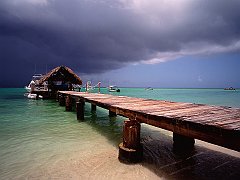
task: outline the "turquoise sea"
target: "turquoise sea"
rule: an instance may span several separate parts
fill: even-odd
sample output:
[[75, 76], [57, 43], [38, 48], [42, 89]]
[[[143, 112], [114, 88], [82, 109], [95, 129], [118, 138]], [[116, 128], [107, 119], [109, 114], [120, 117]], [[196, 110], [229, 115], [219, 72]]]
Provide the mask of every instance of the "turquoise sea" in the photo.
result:
[[[142, 124], [141, 129], [141, 141], [143, 145], [143, 162], [136, 164], [123, 164], [118, 161], [118, 145], [121, 141], [122, 129], [122, 124], [125, 118], [120, 116], [110, 118], [107, 111], [101, 108], [97, 108], [97, 112], [90, 112], [90, 105], [86, 103], [85, 114], [85, 122], [77, 122], [75, 112], [66, 112], [64, 107], [60, 107], [56, 101], [52, 100], [32, 100], [28, 99], [24, 96], [25, 90], [22, 88], [16, 88], [8, 89], [2, 88], [0, 91], [0, 179], [109, 179], [222, 179], [239, 179], [240, 175], [240, 153], [207, 143], [200, 141], [196, 141], [195, 150], [190, 154], [175, 154], [172, 150], [172, 133], [164, 130], [147, 125]], [[216, 105], [223, 106], [228, 106], [240, 108], [240, 90], [232, 91], [226, 91], [222, 89], [162, 89], [146, 90], [143, 88], [121, 88], [121, 92], [111, 94], [145, 98]], [[108, 93], [106, 89], [102, 88], [101, 93]]]

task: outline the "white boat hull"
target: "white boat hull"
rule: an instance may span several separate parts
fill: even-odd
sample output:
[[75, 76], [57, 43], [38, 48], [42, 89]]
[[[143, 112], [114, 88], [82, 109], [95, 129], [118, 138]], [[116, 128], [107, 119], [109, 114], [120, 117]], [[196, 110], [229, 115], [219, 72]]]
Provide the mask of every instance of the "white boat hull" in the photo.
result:
[[109, 86], [108, 89], [109, 92], [120, 92], [120, 89], [116, 86]]
[[[30, 99], [37, 99], [37, 94], [34, 94], [30, 93], [26, 96]], [[40, 95], [38, 97], [41, 99], [44, 97]]]
[[30, 92], [31, 90], [31, 88], [27, 86], [25, 86], [25, 90], [26, 88], [27, 92]]

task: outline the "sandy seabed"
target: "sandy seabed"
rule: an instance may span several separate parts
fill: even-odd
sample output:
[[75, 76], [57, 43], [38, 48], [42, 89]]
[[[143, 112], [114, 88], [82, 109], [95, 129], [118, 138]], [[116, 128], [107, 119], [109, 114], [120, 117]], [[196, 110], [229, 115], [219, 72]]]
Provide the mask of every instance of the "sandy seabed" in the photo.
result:
[[29, 179], [159, 179], [159, 177], [153, 172], [144, 167], [140, 164], [129, 165], [120, 163], [117, 158], [118, 154], [117, 150], [111, 151], [104, 152], [87, 157], [79, 159], [76, 156], [74, 159], [70, 159], [66, 161], [57, 162], [51, 167], [47, 169], [38, 170], [33, 174], [28, 176]]
[[125, 164], [118, 161], [118, 148], [105, 140], [100, 145], [85, 151], [72, 153], [73, 154], [65, 154], [63, 159], [41, 166], [37, 169], [33, 169], [22, 177], [14, 177], [17, 179], [115, 179], [152, 179], [150, 180], [158, 179], [237, 179], [240, 175], [240, 153], [207, 143], [200, 141], [196, 141], [195, 149], [190, 154], [174, 154], [172, 148], [172, 138], [171, 133], [166, 131], [144, 125], [142, 128], [142, 140], [144, 156], [142, 162], [137, 164]]

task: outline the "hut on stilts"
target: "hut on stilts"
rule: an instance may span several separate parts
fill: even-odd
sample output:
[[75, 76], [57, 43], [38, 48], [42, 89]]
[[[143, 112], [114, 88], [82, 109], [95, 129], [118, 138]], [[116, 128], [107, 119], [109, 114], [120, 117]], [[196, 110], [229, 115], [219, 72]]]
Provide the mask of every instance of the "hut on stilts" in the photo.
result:
[[56, 98], [56, 95], [58, 91], [74, 90], [74, 87], [78, 86], [80, 88], [81, 84], [82, 86], [82, 81], [79, 76], [74, 73], [71, 69], [65, 66], [60, 66], [55, 68], [45, 75], [39, 80], [39, 82], [38, 86], [43, 88], [32, 88], [34, 89], [30, 92], [32, 93], [43, 96], [43, 98]]

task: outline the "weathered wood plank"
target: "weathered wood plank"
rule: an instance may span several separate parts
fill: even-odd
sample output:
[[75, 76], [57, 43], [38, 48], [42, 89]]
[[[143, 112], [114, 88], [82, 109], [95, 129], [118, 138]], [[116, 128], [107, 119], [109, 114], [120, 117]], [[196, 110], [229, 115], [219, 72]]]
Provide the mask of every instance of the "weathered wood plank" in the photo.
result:
[[185, 119], [189, 121], [195, 121], [199, 123], [206, 124], [211, 124], [216, 122], [220, 122], [230, 119], [235, 119], [239, 117], [237, 115], [236, 117], [236, 112], [224, 114], [220, 112], [221, 113], [206, 112], [206, 114], [198, 114], [190, 116], [184, 116]]

